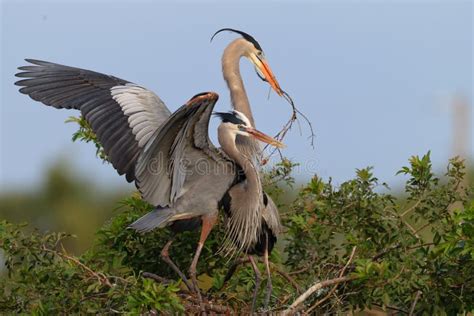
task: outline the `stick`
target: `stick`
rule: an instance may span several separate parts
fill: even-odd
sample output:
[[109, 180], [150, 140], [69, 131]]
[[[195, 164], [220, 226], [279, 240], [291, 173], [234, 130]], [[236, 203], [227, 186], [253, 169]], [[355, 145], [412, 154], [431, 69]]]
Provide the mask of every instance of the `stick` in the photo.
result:
[[422, 293], [421, 291], [417, 291], [416, 294], [415, 298], [413, 302], [409, 312], [409, 316], [413, 316], [414, 314], [415, 308], [418, 301]]
[[[229, 307], [211, 303], [209, 302], [203, 302], [202, 304], [206, 310], [207, 311], [214, 311], [214, 312], [227, 314], [232, 312], [232, 311]], [[184, 299], [187, 299], [192, 302], [192, 303], [199, 304], [199, 300], [193, 297], [187, 297]], [[191, 306], [188, 307], [197, 307], [193, 305]]]
[[321, 289], [332, 285], [346, 282], [351, 281], [357, 279], [357, 276], [346, 276], [344, 277], [340, 277], [333, 279], [327, 280], [320, 282], [317, 283], [310, 287], [306, 292], [301, 295], [291, 304], [289, 308], [288, 308], [282, 312], [282, 315], [291, 315], [294, 310], [301, 304], [310, 296], [315, 292]]
[[[283, 141], [283, 140], [287, 133], [292, 127], [295, 121], [299, 126], [298, 113], [302, 117], [309, 127], [311, 133], [309, 137], [311, 145], [314, 149], [314, 141], [315, 135], [311, 121], [300, 111], [296, 107], [292, 99], [284, 90], [282, 95], [285, 99], [292, 107], [292, 114], [290, 118], [287, 122], [282, 128], [282, 129], [273, 137], [279, 141]], [[269, 153], [267, 157], [262, 160], [267, 162], [273, 154], [277, 151], [282, 159], [282, 155], [281, 152], [277, 147]], [[267, 144], [264, 148], [264, 151], [268, 146]]]
[[273, 269], [285, 279], [297, 290], [298, 294], [302, 293], [302, 289], [301, 288], [298, 284], [289, 274], [284, 271], [280, 270], [277, 266], [272, 263], [271, 264], [273, 268]]
[[142, 275], [144, 278], [148, 278], [153, 280], [159, 283], [167, 284], [172, 282], [171, 280], [164, 278], [153, 273], [147, 272], [143, 272]]
[[109, 287], [113, 287], [109, 280], [104, 274], [100, 272], [96, 272], [81, 262], [76, 258], [70, 256], [65, 253], [63, 253], [50, 249], [49, 249], [43, 245], [41, 250], [55, 254], [60, 257], [69, 261], [72, 262], [80, 267], [84, 270], [89, 274], [97, 279], [100, 283]]
[[[318, 301], [307, 311], [308, 313], [309, 314], [320, 305], [330, 298], [337, 288], [337, 285], [339, 284], [335, 284], [334, 286], [325, 297]], [[342, 277], [344, 274], [347, 268], [351, 263], [355, 254], [357, 248], [355, 245], [352, 249], [351, 255], [350, 256], [347, 262], [341, 271], [339, 275], [339, 277]]]
[[421, 202], [422, 200], [421, 196], [415, 203], [401, 214], [400, 213], [400, 217], [403, 217], [409, 213], [413, 210], [416, 209]]

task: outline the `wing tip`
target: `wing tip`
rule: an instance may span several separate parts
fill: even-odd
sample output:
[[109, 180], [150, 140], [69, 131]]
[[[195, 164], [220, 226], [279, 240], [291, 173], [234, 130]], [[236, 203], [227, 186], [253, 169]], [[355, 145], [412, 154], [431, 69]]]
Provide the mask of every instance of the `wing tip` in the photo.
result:
[[213, 92], [203, 92], [193, 96], [186, 104], [189, 106], [195, 105], [197, 103], [202, 102], [206, 100], [213, 102], [217, 101], [219, 97], [219, 96], [217, 93]]
[[[38, 65], [39, 67], [43, 66], [43, 67], [49, 64], [48, 62], [36, 59], [29, 58], [25, 58], [24, 61], [25, 61], [31, 65], [26, 65], [17, 67], [17, 69], [21, 72], [15, 73], [14, 77], [25, 77], [25, 76], [27, 72], [36, 71], [38, 70]], [[14, 85], [17, 85], [16, 81]]]
[[42, 66], [50, 64], [51, 63], [42, 60], [30, 58], [25, 58], [24, 60], [29, 63], [36, 65]]

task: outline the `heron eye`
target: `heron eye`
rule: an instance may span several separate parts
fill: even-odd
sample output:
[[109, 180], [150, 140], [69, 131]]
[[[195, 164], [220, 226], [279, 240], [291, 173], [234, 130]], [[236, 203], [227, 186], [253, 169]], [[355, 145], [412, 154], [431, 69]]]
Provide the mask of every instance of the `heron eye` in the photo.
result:
[[241, 131], [245, 131], [245, 126], [243, 124], [239, 124], [238, 127], [239, 130]]

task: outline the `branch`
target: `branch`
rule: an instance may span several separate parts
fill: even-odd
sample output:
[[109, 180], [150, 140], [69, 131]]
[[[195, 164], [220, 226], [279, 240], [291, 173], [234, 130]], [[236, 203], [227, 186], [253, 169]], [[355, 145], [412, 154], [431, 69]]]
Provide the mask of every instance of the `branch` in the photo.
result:
[[[307, 124], [310, 130], [310, 135], [309, 137], [311, 145], [314, 150], [314, 141], [315, 135], [311, 121], [309, 120], [307, 116], [297, 109], [291, 97], [287, 93], [283, 91], [282, 95], [285, 99], [292, 107], [292, 114], [290, 118], [286, 124], [282, 128], [274, 137], [276, 139], [282, 142], [287, 133], [292, 127], [296, 121], [299, 125], [298, 117], [298, 113], [302, 117]], [[277, 150], [280, 153], [281, 159], [282, 157], [281, 151], [277, 148], [275, 148], [262, 160], [265, 162], [269, 160]], [[267, 144], [263, 150], [265, 150], [268, 146]], [[301, 126], [300, 129], [301, 132]]]
[[410, 212], [416, 208], [421, 202], [423, 198], [424, 197], [420, 197], [415, 203], [401, 214], [399, 215], [402, 217], [403, 217]]
[[[190, 301], [195, 304], [199, 304], [205, 308], [205, 310], [222, 314], [230, 314], [233, 312], [232, 311], [229, 307], [221, 305], [210, 303], [212, 302], [204, 302], [200, 303], [199, 299], [196, 298], [191, 296], [186, 296], [188, 297], [182, 297]], [[188, 304], [187, 305], [188, 309], [195, 309], [196, 306]]]
[[302, 268], [301, 269], [289, 272], [288, 275], [294, 275], [302, 273], [307, 271], [312, 267], [308, 266], [306, 266]]
[[407, 226], [412, 233], [414, 237], [415, 237], [419, 240], [421, 239], [419, 235], [417, 234], [417, 230], [414, 229], [410, 224], [405, 221], [403, 217], [406, 213], [405, 211], [404, 213], [400, 215], [400, 214], [397, 213], [398, 216], [400, 221], [406, 226]]
[[[401, 247], [401, 243], [397, 243], [382, 251], [378, 253], [374, 256], [372, 257], [372, 261], [375, 261], [381, 258], [391, 251], [400, 247]], [[405, 249], [410, 250], [417, 249], [422, 247], [431, 246], [435, 244], [432, 242], [428, 242], [430, 243], [425, 243], [416, 245], [414, 246], [408, 247]]]
[[414, 237], [415, 237], [420, 241], [421, 241], [421, 237], [418, 235], [416, 230], [408, 223], [404, 221], [404, 223], [412, 232]]
[[431, 246], [435, 245], [435, 243], [431, 242], [427, 243], [417, 245], [410, 247], [408, 247], [408, 251], [409, 250], [417, 249], [422, 247]]
[[426, 228], [427, 227], [433, 223], [428, 222], [428, 223], [425, 224], [419, 228], [414, 232], [415, 236], [417, 236], [419, 232]]
[[414, 314], [415, 308], [418, 301], [422, 293], [422, 292], [418, 290], [416, 293], [415, 298], [410, 309], [409, 316], [413, 316]]
[[[335, 284], [334, 286], [325, 297], [318, 301], [307, 311], [309, 315], [315, 308], [316, 308], [330, 298], [333, 294], [337, 288], [338, 284]], [[350, 256], [347, 262], [341, 271], [339, 275], [339, 278], [341, 278], [344, 274], [347, 268], [351, 263], [355, 254], [357, 248], [355, 245], [352, 249], [351, 255]]]
[[102, 273], [93, 271], [92, 269], [85, 265], [76, 258], [70, 256], [65, 253], [63, 253], [50, 249], [46, 248], [43, 244], [42, 248], [44, 251], [52, 253], [61, 257], [66, 260], [70, 261], [79, 266], [89, 274], [94, 277], [97, 278], [100, 283], [109, 287], [112, 287], [112, 285], [107, 277]]
[[315, 292], [323, 288], [333, 285], [350, 281], [357, 279], [357, 276], [344, 276], [346, 277], [341, 277], [320, 282], [317, 283], [310, 287], [306, 292], [301, 295], [291, 304], [289, 308], [288, 308], [282, 312], [282, 315], [291, 315], [298, 306], [298, 305], [302, 304], [305, 300]]
[[289, 274], [284, 271], [281, 270], [276, 266], [272, 263], [272, 265], [273, 269], [285, 279], [297, 290], [298, 294], [302, 293], [302, 289], [301, 288], [298, 284]]
[[408, 314], [408, 311], [405, 310], [397, 307], [395, 306], [385, 305], [381, 304], [373, 303], [373, 305], [381, 308], [384, 308], [399, 312], [406, 314]]
[[397, 243], [382, 251], [378, 253], [372, 257], [372, 261], [376, 261], [381, 258], [385, 255], [391, 251], [400, 247], [401, 247], [401, 244], [399, 243]]
[[142, 275], [145, 278], [151, 279], [157, 282], [158, 283], [168, 284], [173, 282], [173, 281], [162, 277], [157, 275], [153, 273], [147, 272], [143, 272]]

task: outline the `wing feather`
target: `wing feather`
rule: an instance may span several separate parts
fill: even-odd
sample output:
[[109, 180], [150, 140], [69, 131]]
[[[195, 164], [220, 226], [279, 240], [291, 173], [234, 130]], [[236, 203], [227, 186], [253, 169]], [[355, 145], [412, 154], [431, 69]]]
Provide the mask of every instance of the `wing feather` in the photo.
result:
[[14, 83], [21, 87], [20, 92], [28, 95], [35, 100], [56, 108], [76, 109], [81, 111], [82, 116], [89, 122], [103, 147], [110, 161], [119, 174], [125, 174], [128, 181], [135, 180], [134, 169], [139, 153], [150, 137], [163, 123], [170, 116], [170, 112], [161, 99], [154, 93], [142, 87], [119, 78], [87, 70], [33, 59], [26, 59], [31, 65], [18, 67], [20, 71], [16, 76], [23, 79]]
[[[194, 97], [175, 112], [171, 116], [157, 133], [151, 137], [151, 141], [145, 146], [143, 152], [138, 159], [136, 168], [137, 186], [144, 199], [154, 205], [164, 207], [172, 205], [183, 193], [189, 172], [196, 157], [209, 158], [204, 151], [215, 149], [208, 139], [208, 127], [211, 114], [218, 97], [216, 93], [204, 93]], [[205, 141], [196, 139], [196, 137], [205, 137]], [[202, 144], [201, 148], [196, 146], [197, 143]], [[193, 151], [192, 157], [189, 151]]]

